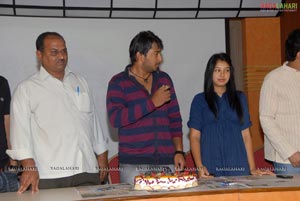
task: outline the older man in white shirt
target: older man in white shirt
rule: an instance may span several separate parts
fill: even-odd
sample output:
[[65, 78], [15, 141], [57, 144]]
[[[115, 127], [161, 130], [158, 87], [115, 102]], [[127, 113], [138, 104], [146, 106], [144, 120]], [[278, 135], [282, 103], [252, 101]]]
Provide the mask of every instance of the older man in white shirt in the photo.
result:
[[10, 157], [17, 160], [20, 160], [23, 167], [19, 192], [22, 193], [31, 185], [32, 191], [35, 192], [40, 188], [52, 188], [99, 184], [104, 180], [107, 174], [108, 163], [107, 158], [107, 148], [106, 141], [100, 128], [92, 98], [86, 81], [80, 76], [67, 69], [68, 54], [64, 38], [56, 32], [45, 32], [38, 37], [36, 43], [37, 50], [36, 55], [42, 66], [39, 71], [28, 79], [19, 84], [14, 93], [12, 98], [11, 109], [11, 137], [12, 149], [7, 151]]

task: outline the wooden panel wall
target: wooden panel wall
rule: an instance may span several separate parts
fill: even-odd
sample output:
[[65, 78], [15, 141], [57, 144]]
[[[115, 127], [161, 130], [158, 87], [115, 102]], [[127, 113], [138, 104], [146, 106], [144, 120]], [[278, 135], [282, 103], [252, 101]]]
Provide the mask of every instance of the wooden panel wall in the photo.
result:
[[243, 55], [244, 77], [244, 90], [248, 97], [248, 101], [250, 114], [252, 123], [251, 132], [252, 133], [254, 150], [260, 149], [263, 145], [263, 132], [262, 132], [259, 120], [259, 98], [261, 85], [266, 74], [271, 70], [281, 65], [281, 49], [280, 26], [280, 17], [275, 17], [273, 18], [246, 18], [242, 20], [243, 32], [242, 30], [243, 38]]
[[259, 97], [261, 85], [266, 74], [273, 69], [281, 65], [285, 60], [285, 41], [291, 31], [297, 28], [300, 28], [300, 0], [286, 0], [285, 3], [297, 3], [298, 7], [296, 11], [290, 12], [285, 11], [281, 13], [279, 17], [269, 18], [246, 18], [242, 20], [243, 50], [244, 83], [244, 90], [248, 97], [249, 109], [253, 126], [251, 127], [251, 131], [253, 138], [254, 151], [262, 147], [263, 147], [263, 134], [259, 120]]

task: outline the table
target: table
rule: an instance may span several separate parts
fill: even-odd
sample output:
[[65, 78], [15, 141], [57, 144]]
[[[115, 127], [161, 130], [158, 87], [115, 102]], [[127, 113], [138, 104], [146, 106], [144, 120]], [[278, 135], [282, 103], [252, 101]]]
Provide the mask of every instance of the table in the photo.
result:
[[293, 200], [300, 200], [300, 175], [294, 175], [294, 179], [281, 179], [274, 176], [263, 176], [259, 177], [255, 176], [231, 177], [222, 177], [210, 179], [203, 179], [199, 180], [199, 186], [183, 190], [171, 191], [158, 191], [154, 192], [144, 191], [133, 191], [131, 186], [128, 184], [122, 184], [78, 187], [41, 190], [37, 193], [25, 192], [24, 194], [10, 193], [4, 193], [0, 194], [0, 200], [15, 201], [52, 201], [83, 200], [98, 201], [132, 200], [141, 201], [143, 200], [152, 201], [156, 200], [161, 201], [216, 201], [220, 200], [224, 201], [248, 201], [252, 200], [273, 201], [282, 200], [286, 201]]

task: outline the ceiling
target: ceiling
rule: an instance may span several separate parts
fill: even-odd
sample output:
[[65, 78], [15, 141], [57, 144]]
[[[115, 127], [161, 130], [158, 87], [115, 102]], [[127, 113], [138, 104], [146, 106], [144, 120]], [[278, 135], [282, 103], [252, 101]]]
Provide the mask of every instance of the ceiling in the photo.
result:
[[[227, 18], [260, 17], [271, 17], [276, 16], [280, 13], [278, 9], [263, 9], [262, 0], [0, 0], [0, 16], [18, 16], [55, 17], [78, 18], [109, 18], [144, 19], [191, 19], [214, 18]], [[264, 2], [272, 4], [275, 3], [281, 3], [281, 0], [265, 0]]]

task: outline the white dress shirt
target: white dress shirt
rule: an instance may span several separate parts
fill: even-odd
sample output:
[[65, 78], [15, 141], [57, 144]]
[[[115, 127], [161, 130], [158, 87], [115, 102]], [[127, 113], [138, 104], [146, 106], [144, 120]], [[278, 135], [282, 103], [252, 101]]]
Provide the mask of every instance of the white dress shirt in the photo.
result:
[[261, 125], [263, 129], [265, 138], [264, 144], [265, 146], [265, 157], [266, 159], [280, 163], [290, 163], [288, 159], [291, 155], [300, 150], [300, 71], [287, 66], [287, 61], [282, 66], [273, 70], [265, 77], [260, 94], [260, 98], [259, 109]]
[[12, 149], [6, 151], [11, 158], [18, 160], [33, 158], [39, 171], [40, 179], [57, 178], [65, 177], [84, 172], [95, 173], [99, 171], [97, 160], [95, 154], [99, 155], [107, 150], [107, 144], [102, 132], [94, 107], [93, 100], [86, 81], [81, 77], [66, 69], [63, 81], [58, 80], [52, 76], [41, 66], [40, 71], [18, 85], [13, 95], [11, 105], [11, 139]]

